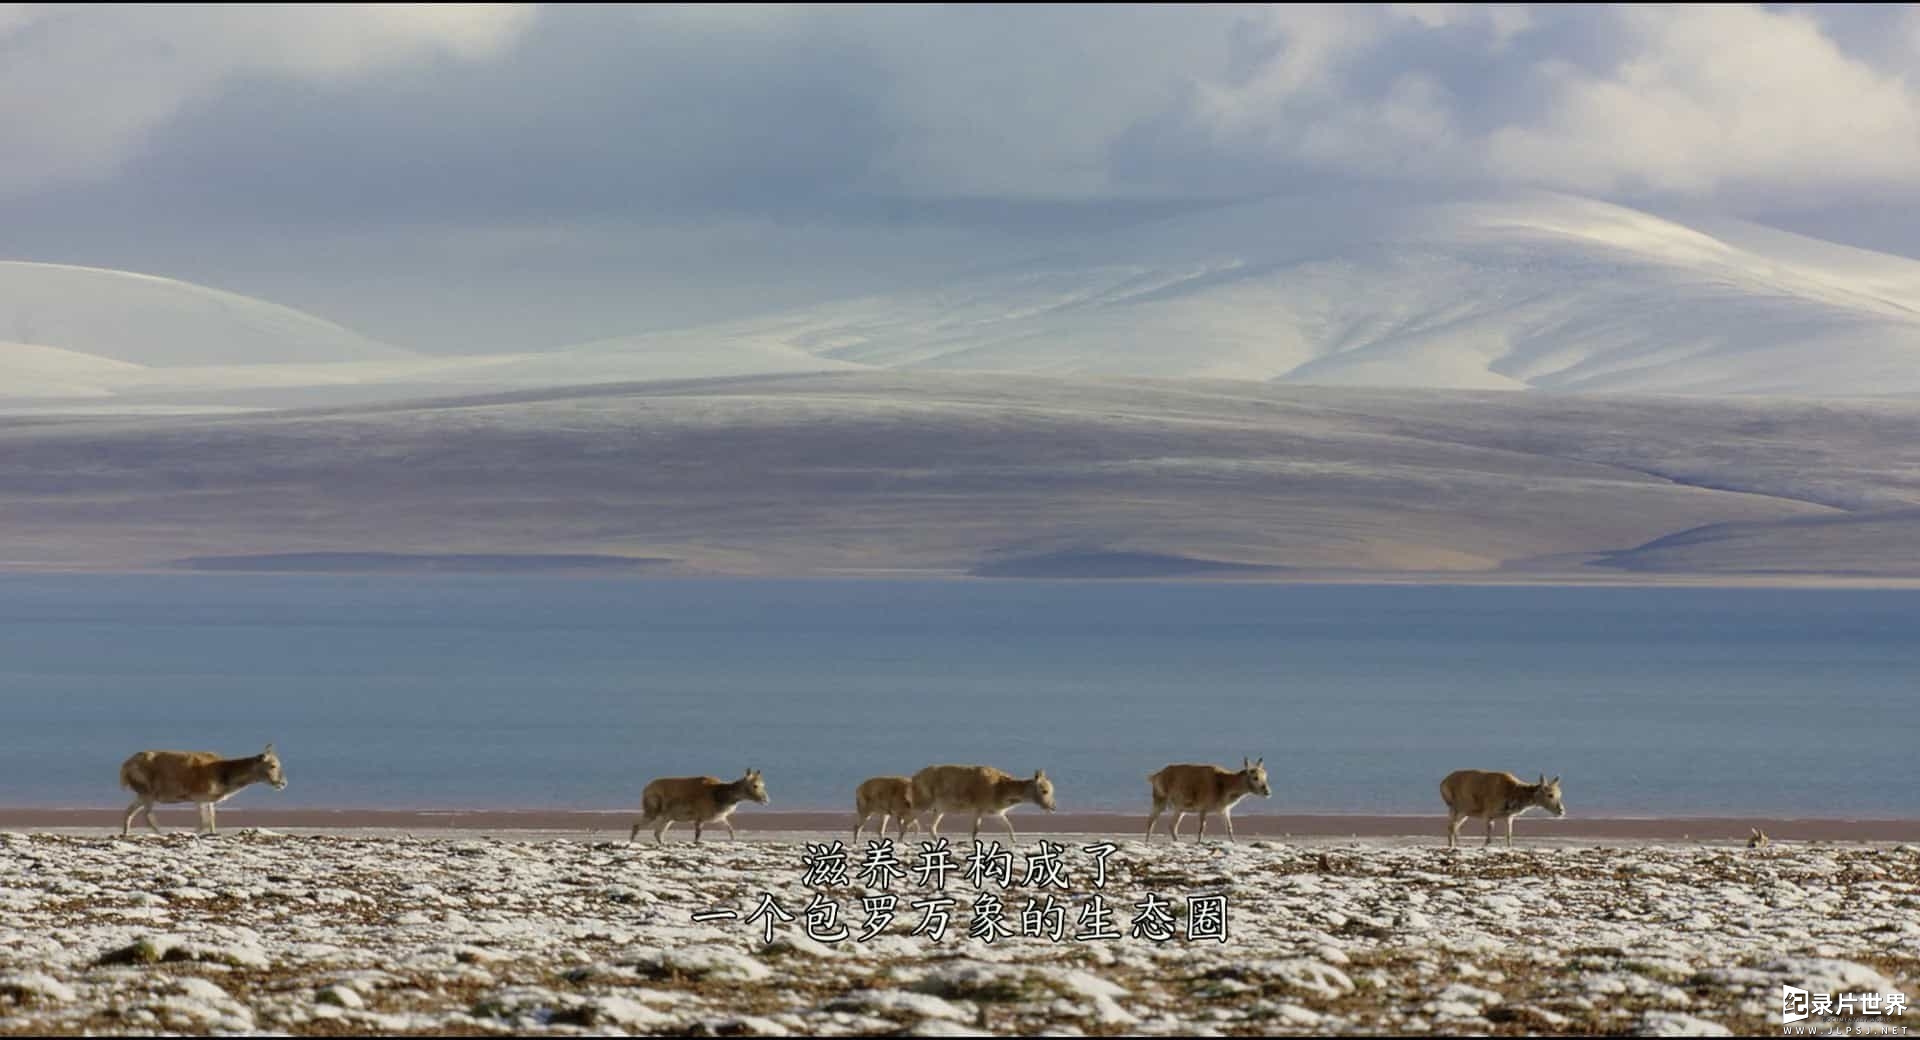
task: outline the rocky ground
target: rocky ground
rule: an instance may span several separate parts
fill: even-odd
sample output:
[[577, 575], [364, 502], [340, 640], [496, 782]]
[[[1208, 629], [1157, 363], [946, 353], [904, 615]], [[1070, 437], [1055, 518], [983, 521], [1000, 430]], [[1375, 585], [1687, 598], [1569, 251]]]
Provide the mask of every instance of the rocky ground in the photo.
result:
[[[1920, 998], [1920, 848], [1882, 845], [1559, 845], [1457, 850], [1383, 842], [1152, 846], [1115, 838], [1102, 887], [1092, 838], [1062, 836], [1054, 877], [1028, 861], [1041, 839], [1024, 837], [1008, 862], [986, 861], [987, 878], [964, 876], [971, 846], [958, 842], [944, 891], [916, 873], [918, 842], [894, 850], [907, 875], [881, 888], [864, 842], [848, 850], [841, 879], [833, 849], [796, 840], [674, 845], [237, 832], [206, 838], [0, 834], [0, 1033], [482, 1033], [907, 1034], [1626, 1033], [1779, 1032], [1782, 985], [1829, 993], [1893, 991]], [[972, 938], [982, 892], [999, 899], [1006, 933]], [[869, 897], [897, 896], [897, 920], [868, 939]], [[914, 933], [940, 898], [954, 900], [944, 937]], [[1204, 934], [1207, 897], [1224, 897], [1226, 941]], [[1896, 1028], [1920, 1021], [1915, 1012], [1853, 1020]], [[1093, 938], [1102, 904], [1119, 938]], [[791, 920], [775, 915], [751, 919], [768, 896]]]

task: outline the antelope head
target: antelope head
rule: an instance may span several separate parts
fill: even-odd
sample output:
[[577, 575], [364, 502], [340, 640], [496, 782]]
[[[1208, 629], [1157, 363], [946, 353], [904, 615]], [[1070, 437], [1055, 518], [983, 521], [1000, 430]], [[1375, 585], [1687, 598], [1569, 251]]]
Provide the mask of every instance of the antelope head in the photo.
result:
[[1263, 766], [1264, 758], [1250, 761], [1243, 756], [1243, 768], [1241, 773], [1250, 792], [1265, 797], [1271, 796], [1267, 773]]

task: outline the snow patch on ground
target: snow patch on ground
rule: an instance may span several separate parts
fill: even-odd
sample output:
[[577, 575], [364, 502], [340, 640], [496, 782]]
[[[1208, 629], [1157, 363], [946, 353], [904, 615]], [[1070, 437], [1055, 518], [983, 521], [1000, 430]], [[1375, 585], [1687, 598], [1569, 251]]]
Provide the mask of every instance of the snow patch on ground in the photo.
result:
[[[650, 847], [600, 842], [334, 837], [104, 839], [38, 835], [0, 838], [0, 1032], [228, 1032], [862, 1034], [944, 1035], [1504, 1032], [1696, 1035], [1773, 1030], [1781, 987], [1920, 994], [1920, 964], [1908, 926], [1920, 901], [1920, 849], [1881, 846], [1777, 845], [1763, 856], [1732, 848], [1675, 845], [1468, 850], [1389, 844], [1120, 845], [1101, 891], [1070, 873], [1067, 888], [994, 890], [1015, 933], [988, 943], [967, 937], [977, 889], [950, 883], [953, 923], [941, 939], [911, 934], [928, 891], [899, 885], [900, 918], [875, 941], [807, 939], [802, 911], [817, 893], [836, 900], [857, 935], [867, 888], [808, 889], [795, 846], [779, 841]], [[1180, 908], [1199, 891], [1228, 897], [1228, 942], [1129, 936], [1135, 907], [1152, 894]], [[1051, 895], [1066, 912], [1067, 941], [1019, 934], [1019, 909], [1034, 895]], [[1096, 894], [1112, 912], [1121, 939], [1071, 938]], [[744, 920], [766, 895], [792, 914], [766, 942], [762, 923]], [[211, 897], [151, 900], [155, 889], [183, 876]], [[694, 912], [731, 908], [739, 918], [695, 923]]]

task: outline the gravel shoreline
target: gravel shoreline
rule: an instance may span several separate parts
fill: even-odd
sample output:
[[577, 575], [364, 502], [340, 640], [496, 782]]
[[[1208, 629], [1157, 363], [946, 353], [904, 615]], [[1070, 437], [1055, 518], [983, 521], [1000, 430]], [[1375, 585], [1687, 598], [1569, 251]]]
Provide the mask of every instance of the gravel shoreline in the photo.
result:
[[[1920, 998], [1920, 849], [1911, 845], [1778, 842], [1758, 851], [1734, 845], [1523, 841], [1514, 849], [1330, 840], [1170, 846], [1071, 834], [1020, 838], [1000, 879], [963, 877], [971, 845], [956, 841], [944, 891], [913, 877], [919, 836], [893, 850], [909, 873], [885, 888], [859, 878], [868, 843], [847, 848], [843, 884], [825, 834], [705, 845], [399, 834], [288, 835], [248, 828], [210, 837], [0, 833], [0, 1033], [281, 1032], [299, 1034], [1094, 1034], [1779, 1032], [1782, 985], [1822, 992], [1898, 992]], [[1227, 940], [1187, 936], [1194, 898], [1224, 900]], [[833, 943], [808, 936], [808, 906], [834, 903], [848, 938]], [[1042, 840], [1057, 842], [1060, 875], [1049, 884], [1020, 885]], [[878, 936], [861, 942], [868, 897], [896, 896], [898, 919]], [[1063, 939], [1022, 936], [1026, 907], [1059, 907]], [[971, 939], [982, 894], [999, 899], [1007, 934]], [[953, 899], [944, 938], [910, 934], [940, 898]], [[1087, 938], [1089, 907], [1105, 906], [1119, 938]], [[772, 921], [748, 919], [768, 897], [793, 919]], [[1095, 885], [1101, 842], [1110, 842], [1104, 887]], [[1853, 1022], [1906, 1026], [1916, 1012]], [[1141, 907], [1163, 901], [1167, 919]], [[737, 916], [697, 922], [709, 910]]]
[[[223, 829], [262, 828], [278, 831], [363, 832], [448, 836], [468, 832], [536, 834], [550, 832], [585, 840], [625, 839], [638, 808], [607, 810], [527, 809], [278, 809], [259, 797], [222, 807], [219, 818]], [[1519, 819], [1517, 834], [1528, 839], [1692, 841], [1744, 840], [1755, 827], [1778, 839], [1920, 843], [1920, 818], [1853, 819], [1836, 816], [1597, 816], [1579, 812], [1560, 819], [1537, 813]], [[1279, 813], [1251, 811], [1243, 803], [1233, 822], [1240, 838], [1402, 838], [1421, 842], [1445, 839], [1445, 808], [1422, 814]], [[83, 833], [118, 833], [125, 810], [121, 808], [0, 807], [0, 830]], [[1132, 836], [1142, 833], [1146, 816], [1127, 812], [1064, 812], [1044, 815], [1028, 808], [1010, 816], [1021, 836], [1031, 832]], [[758, 811], [743, 809], [732, 816], [743, 838], [770, 833], [820, 832], [831, 835], [849, 833], [854, 819], [850, 810]], [[192, 806], [159, 806], [155, 818], [166, 829], [193, 828], [197, 821]], [[1182, 839], [1190, 840], [1198, 824], [1191, 813], [1182, 825]], [[968, 821], [950, 816], [944, 828], [949, 835]], [[997, 822], [987, 821], [993, 837], [1005, 838]], [[1463, 834], [1478, 837], [1479, 823], [1469, 823]], [[1210, 838], [1224, 835], [1217, 820], [1210, 827]]]

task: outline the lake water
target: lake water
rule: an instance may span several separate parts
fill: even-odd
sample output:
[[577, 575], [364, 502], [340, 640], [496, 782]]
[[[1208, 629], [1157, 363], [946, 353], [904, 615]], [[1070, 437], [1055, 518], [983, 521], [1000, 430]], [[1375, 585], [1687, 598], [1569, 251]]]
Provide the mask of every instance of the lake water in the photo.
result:
[[291, 786], [242, 796], [250, 807], [631, 808], [650, 776], [764, 770], [776, 809], [846, 808], [858, 780], [938, 762], [985, 762], [1018, 773], [1047, 768], [1063, 810], [1145, 810], [1147, 774], [1169, 762], [1266, 757], [1275, 796], [1242, 805], [1242, 812], [1437, 812], [1439, 777], [1462, 766], [1562, 775], [1569, 811], [1583, 815], [1794, 814], [1920, 818], [1920, 592], [1897, 591], [1295, 586], [1127, 583], [583, 580], [543, 577], [0, 575], [0, 806], [123, 806], [116, 767], [140, 747], [181, 747], [244, 755], [275, 741]]

